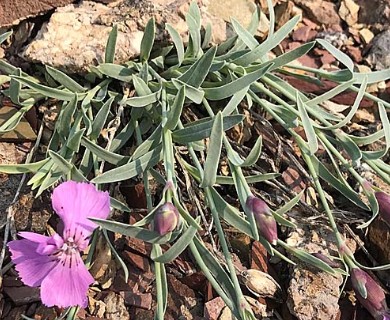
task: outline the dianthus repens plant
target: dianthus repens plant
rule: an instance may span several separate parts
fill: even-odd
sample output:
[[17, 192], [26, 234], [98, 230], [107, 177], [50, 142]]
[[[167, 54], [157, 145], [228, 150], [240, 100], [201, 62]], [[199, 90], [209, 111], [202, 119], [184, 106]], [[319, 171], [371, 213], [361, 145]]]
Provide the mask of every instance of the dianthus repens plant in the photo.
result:
[[[31, 174], [28, 183], [37, 195], [64, 180], [89, 181], [102, 190], [126, 180], [142, 180], [146, 195], [148, 214], [132, 225], [111, 220], [91, 219], [98, 225], [108, 241], [107, 230], [152, 243], [151, 258], [154, 262], [155, 281], [157, 296], [156, 319], [163, 320], [167, 305], [168, 289], [165, 265], [187, 250], [214, 289], [237, 319], [255, 319], [253, 311], [243, 293], [224, 230], [227, 224], [263, 244], [271, 256], [277, 256], [292, 264], [292, 256], [329, 273], [351, 274], [355, 290], [363, 305], [375, 316], [386, 316], [387, 309], [383, 291], [371, 278], [347, 247], [334, 218], [334, 207], [324, 189], [325, 185], [347, 201], [372, 214], [360, 228], [366, 228], [379, 213], [380, 205], [375, 196], [377, 190], [361, 177], [358, 169], [364, 164], [389, 185], [390, 166], [384, 160], [390, 146], [390, 126], [387, 114], [390, 104], [367, 92], [367, 85], [390, 78], [390, 71], [386, 70], [363, 74], [355, 72], [350, 58], [325, 40], [317, 39], [276, 57], [269, 53], [286, 38], [300, 20], [299, 16], [294, 17], [275, 32], [271, 0], [269, 6], [270, 27], [267, 38], [260, 44], [254, 35], [259, 23], [260, 9], [254, 13], [250, 24], [246, 29], [233, 19], [231, 24], [236, 34], [217, 46], [211, 46], [211, 26], [202, 27], [200, 9], [192, 2], [186, 15], [189, 34], [188, 42], [184, 44], [178, 32], [169, 24], [164, 25], [172, 44], [164, 47], [155, 45], [155, 22], [153, 18], [146, 24], [139, 58], [120, 64], [114, 63], [117, 29], [115, 25], [108, 38], [104, 61], [95, 67], [85, 76], [71, 76], [46, 65], [44, 82], [0, 60], [1, 82], [10, 84], [2, 92], [21, 108], [0, 127], [0, 134], [14, 129], [25, 113], [42, 100], [55, 99], [61, 107], [45, 157], [40, 161], [16, 165], [0, 165], [0, 171], [10, 174]], [[278, 234], [281, 227], [295, 229], [296, 225], [288, 219], [286, 212], [296, 205], [302, 206], [301, 194], [286, 193], [280, 206], [271, 209], [254, 191], [254, 186], [278, 178], [279, 172], [261, 172], [254, 169], [262, 154], [262, 140], [260, 135], [250, 148], [241, 149], [229, 135], [227, 130], [245, 123], [244, 109], [251, 114], [263, 113], [278, 123], [298, 147], [302, 164], [309, 172], [311, 185], [316, 192], [336, 240], [340, 259], [344, 262], [345, 270], [332, 268], [327, 257], [315, 255], [287, 244]], [[382, 127], [377, 132], [364, 136], [355, 136], [343, 130], [353, 117], [363, 98], [374, 101], [378, 108]], [[323, 47], [340, 62], [340, 70], [329, 71], [301, 66], [293, 62], [317, 46]], [[301, 80], [320, 84], [324, 78], [337, 84], [334, 88], [318, 96], [307, 96], [282, 79], [285, 73]], [[355, 100], [345, 116], [333, 113], [323, 107], [324, 103], [346, 90], [357, 92]], [[190, 195], [180, 185], [185, 178], [200, 191], [205, 204], [190, 214], [184, 204]], [[132, 213], [127, 205], [111, 196], [111, 208]], [[206, 246], [202, 230], [218, 238], [218, 246]], [[379, 140], [384, 141], [382, 150], [368, 151], [366, 145]], [[152, 178], [162, 191], [152, 198], [150, 182]], [[128, 276], [126, 265], [110, 243], [115, 257]], [[230, 195], [238, 199], [235, 206], [228, 202], [223, 190], [229, 190]], [[351, 180], [361, 186], [361, 194], [349, 184]], [[329, 159], [330, 166], [323, 165], [323, 157]], [[169, 244], [168, 249], [162, 250], [162, 244]], [[215, 254], [214, 250], [221, 250], [223, 254]], [[227, 170], [221, 171], [222, 161]], [[304, 134], [298, 134], [298, 129], [303, 129]], [[383, 270], [389, 266], [375, 267]], [[10, 34], [3, 34], [2, 41]]]

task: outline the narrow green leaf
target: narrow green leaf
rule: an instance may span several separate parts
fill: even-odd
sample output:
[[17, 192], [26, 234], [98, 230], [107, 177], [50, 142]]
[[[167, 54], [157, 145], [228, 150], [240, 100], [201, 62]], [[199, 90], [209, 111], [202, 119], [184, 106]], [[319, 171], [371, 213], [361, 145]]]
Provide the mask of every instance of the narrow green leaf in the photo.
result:
[[112, 29], [109, 34], [106, 46], [105, 53], [105, 57], [104, 62], [107, 63], [114, 63], [115, 54], [116, 44], [118, 34], [118, 30], [117, 25], [114, 25]]
[[[210, 137], [211, 131], [213, 124], [213, 120], [209, 118], [206, 118], [201, 120], [195, 121], [181, 129], [177, 130], [172, 133], [172, 136], [175, 141], [179, 143], [184, 144], [195, 141], [198, 141]], [[223, 124], [223, 131], [229, 130], [231, 128], [242, 121], [244, 117], [241, 115], [233, 115], [231, 116], [224, 117]]]
[[214, 188], [210, 188], [213, 199], [216, 207], [218, 211], [219, 216], [223, 219], [230, 225], [234, 227], [238, 230], [248, 235], [253, 239], [253, 234], [250, 225], [248, 221], [246, 221], [238, 209], [232, 206], [226, 202], [218, 192]]
[[233, 64], [234, 63], [241, 66], [246, 66], [252, 63], [261, 58], [270, 51], [278, 45], [281, 41], [285, 39], [288, 35], [294, 28], [300, 20], [300, 16], [298, 15], [290, 20], [285, 24], [271, 37], [267, 38], [267, 40], [260, 44], [254, 49], [243, 55], [233, 60]]
[[120, 201], [112, 197], [110, 197], [110, 203], [111, 207], [117, 210], [125, 212], [132, 212], [132, 210], [126, 205]]
[[386, 151], [388, 151], [390, 147], [390, 124], [386, 109], [385, 108], [383, 104], [384, 103], [379, 102], [378, 105], [379, 113], [382, 124], [383, 129], [384, 131], [386, 146]]
[[155, 20], [153, 16], [148, 22], [146, 25], [141, 43], [140, 54], [140, 59], [143, 63], [149, 59], [151, 51], [153, 46], [155, 35]]
[[[259, 174], [245, 177], [246, 182], [249, 184], [261, 182], [269, 180], [274, 179], [280, 176], [280, 174], [278, 173], [268, 173], [266, 174]], [[234, 181], [232, 177], [228, 176], [217, 176], [216, 178], [216, 182], [217, 184], [221, 184], [234, 185]]]
[[166, 23], [165, 26], [172, 39], [173, 42], [176, 48], [178, 62], [179, 67], [182, 63], [184, 59], [184, 46], [181, 38], [179, 33], [168, 23]]
[[47, 65], [45, 67], [48, 74], [56, 81], [62, 85], [66, 88], [73, 92], [84, 92], [87, 90], [70, 77], [64, 73], [58, 70]]
[[134, 107], [144, 107], [151, 104], [156, 102], [159, 99], [161, 92], [160, 90], [150, 94], [142, 96], [138, 96], [129, 98], [126, 100], [126, 105], [128, 105]]
[[211, 132], [209, 145], [206, 160], [204, 167], [204, 174], [203, 179], [200, 185], [202, 188], [213, 186], [215, 183], [220, 157], [222, 145], [223, 131], [223, 117], [221, 112], [217, 112], [219, 113], [214, 117], [214, 120]]
[[175, 87], [176, 87], [179, 91], [181, 87], [185, 86], [185, 93], [188, 98], [194, 102], [194, 103], [199, 104], [201, 103], [204, 96], [204, 92], [202, 89], [198, 89], [189, 85], [188, 85], [181, 81], [177, 79], [172, 79], [172, 82]]
[[257, 40], [255, 39], [253, 35], [240, 24], [236, 19], [232, 18], [231, 20], [233, 28], [237, 35], [238, 35], [239, 39], [241, 39], [249, 49], [253, 50], [258, 44]]
[[316, 134], [310, 118], [307, 113], [306, 108], [298, 93], [297, 92], [296, 97], [297, 105], [300, 115], [303, 127], [307, 138], [309, 150], [312, 155], [316, 153], [318, 149], [318, 143], [317, 136]]
[[339, 143], [344, 149], [347, 153], [351, 159], [353, 164], [355, 165], [359, 163], [359, 162], [362, 158], [362, 153], [360, 149], [353, 140], [349, 138], [349, 136], [339, 129], [336, 133], [336, 137], [338, 138], [339, 142]]
[[208, 74], [215, 57], [217, 47], [212, 47], [200, 58], [193, 64], [191, 66], [185, 73], [181, 75], [178, 79], [191, 86], [195, 88], [199, 88]]
[[122, 81], [127, 82], [131, 82], [133, 78], [132, 76], [136, 73], [136, 71], [130, 68], [111, 63], [103, 63], [105, 64], [101, 64], [97, 67], [100, 72], [105, 75], [112, 78]]
[[113, 182], [126, 180], [134, 177], [137, 175], [143, 173], [147, 169], [157, 164], [161, 159], [161, 152], [162, 148], [160, 146], [155, 149], [147, 153], [141, 157], [131, 162], [124, 165], [108, 171], [97, 177], [92, 180], [93, 183], [109, 183]]
[[312, 41], [302, 45], [279, 56], [269, 61], [273, 63], [273, 67], [269, 70], [271, 71], [284, 66], [292, 62], [306, 54], [314, 47], [316, 41]]
[[205, 93], [205, 97], [209, 100], [221, 100], [228, 97], [233, 95], [237, 92], [249, 86], [254, 82], [258, 80], [267, 73], [272, 66], [272, 63], [262, 64], [256, 71], [247, 74], [231, 82], [224, 85], [218, 87], [208, 88], [203, 88]]
[[107, 231], [103, 229], [102, 231], [105, 238], [108, 244], [113, 255], [121, 267], [124, 273], [124, 281], [127, 283], [129, 276], [129, 272], [126, 264], [118, 253], [115, 248], [111, 243], [110, 239], [108, 236]]
[[31, 173], [35, 173], [39, 171], [43, 166], [49, 162], [52, 162], [47, 158], [45, 159], [37, 162], [25, 164], [0, 164], [0, 172], [8, 174], [14, 174]]
[[187, 210], [180, 200], [175, 194], [173, 197], [173, 202], [180, 214], [188, 224], [198, 230], [202, 230], [202, 228], [197, 220], [194, 219]]
[[317, 42], [322, 46], [338, 60], [342, 63], [347, 67], [349, 71], [353, 72], [354, 66], [354, 64], [350, 57], [335, 47], [330, 43], [327, 41], [323, 39], [316, 39]]
[[165, 123], [165, 128], [169, 129], [170, 130], [174, 130], [176, 127], [180, 119], [180, 117], [182, 113], [183, 108], [185, 99], [185, 86], [182, 86], [179, 90], [177, 95], [176, 96], [172, 105], [170, 108], [166, 124]]
[[273, 216], [277, 222], [278, 224], [295, 229], [297, 228], [297, 225], [294, 223], [285, 218], [281, 215], [280, 216], [277, 212], [273, 212]]
[[61, 170], [64, 175], [68, 174], [69, 173], [73, 166], [74, 165], [65, 159], [59, 154], [51, 150], [49, 150], [48, 153], [49, 157], [53, 160], [54, 164]]
[[349, 186], [342, 183], [314, 156], [311, 156], [310, 158], [312, 162], [315, 169], [319, 176], [352, 202], [363, 209], [367, 210], [368, 208], [362, 201], [357, 193]]
[[208, 48], [211, 40], [212, 34], [212, 28], [211, 23], [207, 23], [206, 28], [205, 26], [205, 31], [203, 40], [201, 48], [204, 49]]
[[94, 143], [85, 137], [82, 137], [81, 142], [81, 144], [89, 150], [95, 155], [99, 158], [112, 164], [117, 165], [121, 165], [126, 163], [129, 161], [130, 157], [121, 155], [107, 150]]
[[282, 215], [286, 213], [290, 210], [299, 202], [301, 198], [304, 193], [304, 190], [302, 190], [302, 191], [289, 201], [281, 207], [279, 208], [275, 211], [278, 215]]
[[261, 154], [262, 146], [262, 138], [263, 137], [259, 136], [255, 144], [251, 150], [247, 157], [241, 166], [244, 167], [248, 167], [254, 165], [258, 160]]
[[76, 131], [73, 135], [72, 133], [67, 141], [66, 146], [71, 150], [75, 152], [78, 152], [80, 146], [81, 140], [83, 136], [86, 129], [87, 128], [83, 128], [83, 129]]
[[[74, 93], [67, 91], [59, 89], [49, 87], [39, 84], [28, 79], [23, 77], [17, 76], [12, 76], [11, 74], [11, 78], [16, 80], [27, 86], [48, 97], [53, 98], [64, 101], [69, 101], [73, 99], [74, 97]], [[85, 96], [86, 95], [85, 93], [77, 94], [78, 100], [82, 100]]]
[[189, 31], [190, 40], [188, 48], [188, 52], [190, 52], [191, 56], [196, 57], [197, 57], [199, 53], [201, 50], [201, 42], [200, 27], [195, 19], [191, 14], [187, 14], [186, 17], [186, 21], [188, 25]]
[[241, 101], [242, 101], [246, 94], [249, 88], [250, 87], [245, 87], [245, 88], [235, 93], [229, 101], [229, 102], [222, 111], [222, 115], [225, 117], [229, 115], [235, 110], [237, 109], [237, 107]]
[[201, 257], [209, 270], [224, 290], [230, 299], [230, 301], [234, 301], [236, 295], [236, 291], [229, 276], [223, 268], [220, 262], [215, 258], [215, 254], [210, 253], [210, 252], [196, 236], [194, 240], [195, 245]]
[[172, 234], [167, 234], [161, 237], [157, 232], [134, 226], [114, 221], [100, 219], [90, 218], [90, 220], [94, 222], [98, 225], [104, 229], [130, 237], [136, 238], [146, 242], [157, 244], [163, 244], [168, 242]]
[[156, 148], [160, 143], [161, 145], [162, 137], [162, 129], [161, 125], [159, 125], [148, 138], [141, 143], [134, 152], [131, 157], [132, 160], [138, 159], [152, 149]]
[[390, 69], [386, 69], [384, 70], [376, 71], [372, 71], [368, 73], [354, 73], [353, 76], [354, 82], [355, 84], [359, 84], [363, 83], [364, 80], [367, 76], [367, 83], [370, 84], [388, 80], [390, 77]]
[[90, 139], [95, 140], [99, 137], [100, 133], [104, 126], [106, 122], [112, 104], [115, 98], [111, 97], [104, 103], [96, 115], [92, 123], [92, 130], [90, 135]]
[[14, 31], [9, 31], [7, 32], [6, 32], [0, 35], [0, 44], [4, 42], [13, 32]]
[[197, 231], [197, 229], [190, 225], [187, 229], [179, 239], [163, 254], [153, 259], [154, 261], [162, 263], [168, 263], [174, 260], [175, 259], [186, 249], [190, 242], [192, 242], [195, 235]]
[[300, 260], [320, 269], [321, 270], [326, 272], [332, 275], [336, 275], [336, 271], [326, 263], [303, 250], [299, 249], [293, 249], [289, 251]]
[[73, 121], [73, 117], [77, 107], [77, 96], [78, 95], [74, 94], [74, 98], [68, 102], [65, 106], [63, 106], [56, 124], [58, 132], [62, 137], [66, 137], [69, 135], [70, 127]]

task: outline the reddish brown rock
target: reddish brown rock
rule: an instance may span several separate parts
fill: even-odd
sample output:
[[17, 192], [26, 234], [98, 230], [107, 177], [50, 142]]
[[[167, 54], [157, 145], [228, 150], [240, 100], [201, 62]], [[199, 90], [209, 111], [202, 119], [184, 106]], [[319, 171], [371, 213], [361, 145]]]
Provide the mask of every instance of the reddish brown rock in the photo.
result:
[[346, 46], [346, 53], [351, 57], [354, 62], [359, 63], [362, 61], [362, 53], [360, 48], [353, 46]]
[[126, 305], [144, 309], [149, 310], [151, 309], [152, 305], [152, 294], [150, 293], [140, 294], [127, 291], [120, 294], [122, 294], [124, 298], [124, 300]]
[[294, 31], [292, 35], [293, 40], [296, 41], [307, 42], [312, 40], [316, 36], [317, 32], [310, 27], [308, 26], [302, 26]]
[[337, 13], [335, 4], [331, 2], [326, 1], [310, 0], [294, 0], [295, 4], [301, 7], [306, 13], [309, 18], [315, 22], [328, 26], [334, 24], [340, 24], [340, 18]]

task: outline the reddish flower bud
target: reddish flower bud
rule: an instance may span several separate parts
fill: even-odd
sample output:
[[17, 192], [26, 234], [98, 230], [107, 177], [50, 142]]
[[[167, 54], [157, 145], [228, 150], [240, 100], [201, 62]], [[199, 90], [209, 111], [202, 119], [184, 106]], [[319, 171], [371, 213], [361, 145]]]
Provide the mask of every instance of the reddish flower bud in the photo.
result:
[[369, 274], [362, 270], [358, 268], [353, 268], [351, 271], [351, 276], [352, 286], [359, 301], [370, 313], [375, 319], [386, 319], [388, 316], [388, 310], [384, 290], [375, 281]]
[[379, 205], [379, 209], [381, 217], [390, 225], [390, 195], [384, 192], [376, 192], [375, 195]]
[[259, 232], [267, 241], [274, 245], [276, 244], [278, 239], [277, 230], [277, 225], [275, 220], [268, 205], [262, 200], [251, 195], [247, 199], [246, 204], [247, 208], [252, 212], [253, 212]]
[[179, 214], [177, 209], [171, 202], [167, 202], [160, 206], [156, 211], [154, 217], [154, 230], [162, 236], [172, 231], [177, 227], [179, 220]]

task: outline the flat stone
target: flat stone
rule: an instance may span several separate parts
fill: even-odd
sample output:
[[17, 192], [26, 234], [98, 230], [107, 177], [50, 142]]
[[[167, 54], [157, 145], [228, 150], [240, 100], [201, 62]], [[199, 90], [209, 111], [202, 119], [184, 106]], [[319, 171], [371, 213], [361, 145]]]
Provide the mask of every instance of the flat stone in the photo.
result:
[[377, 70], [381, 70], [386, 69], [390, 67], [390, 29], [375, 36], [371, 43], [373, 44], [369, 52], [367, 57], [367, 61]]
[[222, 311], [225, 306], [225, 304], [221, 297], [217, 297], [207, 302], [206, 303], [204, 307], [204, 316], [206, 320], [219, 319], [220, 314], [221, 316]]
[[[156, 41], [168, 41], [167, 32], [162, 28], [168, 21], [179, 33], [185, 42], [188, 41], [188, 29], [185, 19], [191, 0], [175, 1], [169, 0], [147, 1], [127, 1], [121, 0], [108, 5], [89, 1], [83, 1], [78, 4], [71, 4], [57, 9], [43, 26], [31, 43], [27, 45], [21, 55], [28, 61], [37, 62], [57, 68], [70, 73], [84, 73], [89, 71], [91, 66], [104, 62], [104, 53], [109, 33], [114, 25], [118, 25], [118, 34], [116, 47], [115, 62], [119, 64], [131, 60], [139, 55], [141, 42], [145, 25], [151, 17], [155, 17], [156, 25]], [[233, 34], [233, 30], [228, 22], [232, 16], [237, 19], [243, 26], [247, 26], [255, 9], [254, 0], [223, 0], [212, 0], [199, 3], [203, 26], [210, 23], [212, 27], [211, 43], [220, 43]], [[258, 34], [263, 34], [268, 31], [267, 17], [262, 13]]]
[[31, 303], [40, 301], [40, 289], [38, 288], [34, 288], [25, 286], [22, 286], [18, 287], [4, 287], [4, 293], [12, 300], [15, 305], [19, 306]]
[[58, 7], [66, 5], [75, 1], [73, 0], [47, 0], [43, 1], [37, 0], [2, 0], [0, 3], [0, 27], [7, 27], [18, 24], [21, 20], [41, 14], [54, 9]]
[[[336, 320], [339, 311], [339, 307], [338, 303], [340, 294], [339, 288], [343, 281], [343, 277], [339, 274], [335, 276], [329, 274], [292, 257], [291, 258], [298, 264], [291, 268], [291, 280], [287, 291], [288, 293], [287, 304], [290, 311], [298, 320], [310, 320], [314, 319], [321, 320]], [[298, 229], [290, 234], [286, 242], [291, 246], [302, 249], [310, 253], [335, 254], [336, 248], [334, 237], [329, 229], [321, 228], [312, 231], [307, 227], [304, 229]]]
[[335, 4], [331, 2], [326, 1], [312, 0], [294, 0], [295, 4], [301, 7], [306, 13], [309, 18], [317, 23], [327, 25], [327, 26], [335, 24], [337, 25], [341, 23], [340, 18], [337, 13]]
[[106, 311], [105, 318], [108, 319], [113, 320], [117, 320], [130, 319], [129, 314], [127, 310], [124, 302], [124, 298], [120, 295], [110, 291], [106, 297], [104, 298], [104, 302], [106, 305]]
[[120, 293], [123, 295], [124, 299], [126, 305], [144, 309], [149, 310], [151, 309], [152, 305], [152, 294], [150, 293], [140, 294], [127, 291]]
[[358, 13], [360, 8], [358, 4], [357, 4], [352, 0], [343, 0], [340, 5], [339, 12], [340, 17], [350, 26], [352, 26], [358, 22]]
[[[23, 117], [18, 124], [13, 130], [0, 134], [0, 142], [16, 142], [35, 141], [37, 136], [25, 118]], [[3, 106], [0, 109], [0, 127], [18, 111], [15, 107]]]

